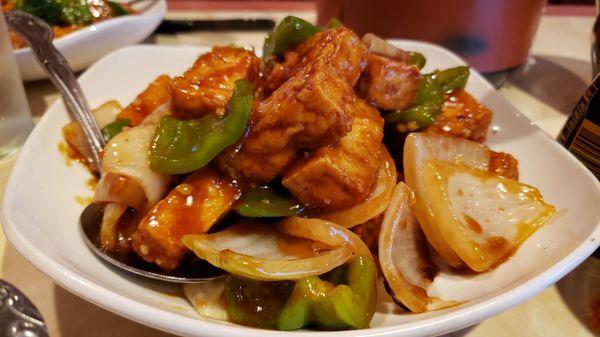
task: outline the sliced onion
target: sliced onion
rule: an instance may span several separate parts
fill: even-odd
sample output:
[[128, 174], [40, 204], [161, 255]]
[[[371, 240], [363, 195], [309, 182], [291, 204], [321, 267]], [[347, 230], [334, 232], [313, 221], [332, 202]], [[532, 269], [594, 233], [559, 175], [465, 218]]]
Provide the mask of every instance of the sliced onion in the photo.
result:
[[433, 265], [428, 259], [426, 240], [409, 206], [411, 190], [403, 183], [399, 183], [395, 188], [389, 208], [386, 210], [382, 224], [379, 239], [379, 259], [382, 271], [395, 300], [400, 302], [413, 312], [421, 312], [443, 308], [457, 304], [452, 301], [444, 301], [437, 298], [428, 296], [427, 289], [432, 281], [431, 277]]
[[189, 284], [183, 284], [183, 290], [184, 294], [200, 316], [225, 321], [229, 321], [229, 315], [227, 309], [227, 303], [225, 297], [223, 296], [225, 288], [225, 278], [220, 277], [206, 282]]
[[99, 234], [100, 240], [101, 245], [103, 249], [108, 250], [114, 249], [117, 243], [118, 236], [118, 232], [117, 225], [119, 219], [127, 209], [127, 205], [120, 203], [108, 203], [105, 207], [102, 221]]
[[[345, 263], [353, 254], [352, 243], [349, 236], [344, 237], [339, 235], [339, 227], [323, 221], [318, 223], [323, 227], [316, 229], [321, 233], [325, 233], [322, 240], [308, 240], [301, 237], [294, 237], [278, 230], [287, 226], [269, 226], [253, 221], [244, 221], [222, 231], [210, 234], [183, 236], [182, 243], [195, 253], [199, 257], [219, 268], [223, 269], [233, 274], [257, 280], [292, 280], [325, 273]], [[333, 247], [327, 243], [342, 243]]]
[[[147, 207], [151, 207], [162, 198], [167, 190], [170, 181], [168, 175], [160, 174], [150, 169], [148, 157], [148, 152], [154, 136], [156, 125], [141, 125], [139, 126], [127, 129], [113, 137], [104, 149], [103, 161], [102, 165], [103, 175], [99, 182], [95, 192], [94, 200], [100, 202], [108, 200], [112, 196], [106, 195], [111, 192], [111, 187], [115, 180], [109, 179], [110, 174], [120, 175], [130, 180], [129, 186], [133, 187], [135, 181], [143, 191], [148, 202]], [[122, 189], [119, 193], [127, 193]]]
[[484, 170], [488, 169], [490, 154], [490, 150], [482, 144], [464, 139], [421, 132], [419, 133], [412, 133], [407, 136], [404, 147], [404, 171], [406, 184], [415, 192], [416, 201], [413, 210], [429, 242], [446, 262], [451, 266], [457, 268], [464, 266], [462, 259], [457, 255], [440, 233], [431, 214], [430, 204], [423, 193], [424, 179], [422, 172], [422, 168], [425, 162], [434, 159], [452, 162], [460, 162], [469, 166]]
[[382, 164], [380, 168], [373, 192], [364, 202], [347, 209], [314, 215], [317, 218], [325, 219], [347, 228], [351, 228], [355, 226], [366, 222], [384, 212], [388, 206], [396, 183], [397, 175], [394, 161], [385, 146], [382, 152]]
[[376, 54], [394, 59], [405, 62], [409, 61], [411, 57], [409, 53], [403, 50], [392, 45], [388, 42], [374, 34], [368, 33], [362, 37], [361, 41], [367, 46], [367, 50], [375, 54]]
[[[73, 121], [64, 126], [62, 130], [63, 136], [69, 145], [88, 163], [93, 163], [91, 150], [82, 128], [78, 122]], [[122, 108], [117, 101], [112, 100], [105, 103], [92, 111], [95, 119], [99, 127], [102, 128], [115, 120], [117, 115], [121, 110]], [[88, 165], [88, 166], [95, 171], [95, 165]]]
[[326, 220], [311, 218], [292, 217], [286, 219], [277, 225], [278, 230], [283, 233], [294, 236], [312, 240], [331, 246], [349, 245], [354, 254], [368, 256], [372, 257], [370, 250], [360, 237], [351, 231], [341, 226]]
[[95, 202], [102, 203], [119, 203], [142, 211], [146, 202], [146, 196], [144, 191], [138, 183], [132, 179], [120, 174], [108, 172], [102, 178], [102, 183], [97, 185], [95, 192]]

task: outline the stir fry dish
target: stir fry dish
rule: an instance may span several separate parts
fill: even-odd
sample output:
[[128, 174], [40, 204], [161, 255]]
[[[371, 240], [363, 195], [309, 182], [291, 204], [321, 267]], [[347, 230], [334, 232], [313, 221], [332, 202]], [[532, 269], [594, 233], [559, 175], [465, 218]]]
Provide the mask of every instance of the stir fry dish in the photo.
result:
[[[345, 26], [317, 27], [296, 17], [287, 17], [266, 38], [262, 58], [251, 50], [219, 45], [200, 57], [181, 76], [160, 75], [126, 107], [109, 101], [94, 112], [108, 142], [102, 154], [102, 168], [93, 201], [105, 207], [99, 236], [104, 250], [131, 252], [167, 272], [175, 270], [191, 254], [226, 272], [225, 276], [200, 284], [185, 284], [183, 292], [201, 315], [249, 326], [285, 330], [319, 328], [331, 330], [368, 328], [375, 311], [378, 289], [384, 289], [403, 310], [418, 313], [458, 305], [457, 301], [435, 297], [427, 291], [440, 268], [477, 273], [486, 273], [508, 259], [523, 242], [552, 216], [555, 208], [545, 202], [537, 188], [519, 182], [518, 160], [508, 153], [496, 152], [484, 145], [493, 113], [465, 90], [470, 68], [464, 66], [421, 73], [426, 60], [420, 53], [403, 50], [370, 33], [361, 38]], [[74, 121], [63, 128], [64, 137], [81, 158], [91, 163], [91, 154], [79, 125]]]
[[[130, 5], [109, 0], [0, 0], [3, 12], [7, 12], [15, 9], [27, 12], [43, 20], [52, 27], [55, 38], [62, 37], [86, 26], [115, 17], [133, 14], [135, 14], [135, 10]], [[14, 32], [10, 31], [10, 36], [13, 47], [15, 49], [27, 47], [27, 42]]]

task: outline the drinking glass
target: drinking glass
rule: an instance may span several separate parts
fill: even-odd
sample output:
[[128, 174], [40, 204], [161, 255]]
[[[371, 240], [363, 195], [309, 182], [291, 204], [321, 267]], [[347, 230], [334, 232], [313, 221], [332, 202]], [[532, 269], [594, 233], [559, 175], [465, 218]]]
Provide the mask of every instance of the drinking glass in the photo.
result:
[[20, 148], [33, 126], [33, 122], [22, 82], [14, 55], [6, 22], [0, 9], [0, 159], [14, 153]]

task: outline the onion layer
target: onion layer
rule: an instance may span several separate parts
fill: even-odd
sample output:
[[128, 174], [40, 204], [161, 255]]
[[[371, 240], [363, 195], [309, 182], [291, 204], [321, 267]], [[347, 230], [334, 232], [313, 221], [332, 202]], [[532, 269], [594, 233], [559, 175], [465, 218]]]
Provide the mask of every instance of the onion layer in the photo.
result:
[[299, 232], [298, 228], [302, 223], [292, 219], [290, 223], [285, 222], [276, 226], [269, 226], [253, 221], [242, 222], [217, 233], [198, 235], [187, 235], [182, 238], [182, 242], [198, 256], [212, 264], [233, 274], [257, 280], [292, 280], [325, 273], [343, 264], [351, 258], [357, 246], [344, 228], [322, 220], [312, 221], [310, 227], [303, 227], [303, 235], [294, 235]]
[[370, 196], [362, 203], [347, 209], [314, 215], [315, 217], [328, 220], [346, 228], [350, 228], [363, 223], [377, 216], [385, 211], [388, 206], [396, 183], [397, 175], [394, 161], [385, 147], [382, 150], [382, 164], [378, 174], [374, 189]]
[[390, 206], [385, 213], [379, 238], [379, 259], [382, 271], [395, 300], [400, 302], [413, 312], [421, 312], [439, 309], [458, 304], [452, 301], [444, 301], [437, 298], [428, 296], [427, 289], [432, 281], [432, 272], [433, 266], [428, 259], [426, 240], [409, 206], [411, 190], [403, 183], [399, 183], [394, 190]]

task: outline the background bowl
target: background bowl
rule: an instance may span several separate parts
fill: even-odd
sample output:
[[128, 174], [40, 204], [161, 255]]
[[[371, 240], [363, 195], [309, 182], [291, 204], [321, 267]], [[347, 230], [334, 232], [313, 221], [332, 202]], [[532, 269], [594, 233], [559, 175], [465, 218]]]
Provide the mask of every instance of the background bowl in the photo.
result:
[[[138, 14], [118, 17], [106, 20], [86, 27], [54, 40], [54, 45], [66, 58], [73, 69], [79, 71], [84, 69], [107, 54], [119, 48], [137, 43], [148, 37], [158, 26], [166, 14], [167, 7], [166, 0], [157, 0], [153, 5]], [[38, 80], [47, 78], [45, 71], [40, 67], [29, 47], [15, 50], [15, 55], [22, 79], [26, 81]], [[149, 2], [141, 2], [133, 6], [137, 9], [146, 6]]]

